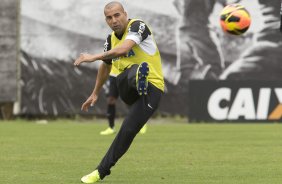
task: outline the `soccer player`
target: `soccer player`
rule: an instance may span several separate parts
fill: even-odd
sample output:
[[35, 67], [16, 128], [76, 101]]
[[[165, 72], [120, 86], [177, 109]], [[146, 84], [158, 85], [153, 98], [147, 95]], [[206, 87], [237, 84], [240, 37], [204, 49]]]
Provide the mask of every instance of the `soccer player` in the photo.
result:
[[110, 147], [102, 160], [95, 170], [89, 174], [81, 178], [82, 183], [95, 183], [111, 173], [111, 169], [128, 149], [136, 135], [152, 115], [157, 108], [164, 90], [164, 81], [162, 71], [161, 59], [160, 54], [150, 29], [142, 20], [128, 19], [125, 11], [122, 5], [118, 2], [114, 1], [107, 4], [104, 9], [104, 14], [108, 25], [113, 31], [110, 37], [111, 50], [93, 55], [89, 54], [81, 54], [79, 58], [75, 61], [74, 65], [78, 65], [84, 62], [93, 62], [97, 60], [105, 61], [100, 65], [94, 89], [92, 93], [89, 97], [83, 104], [81, 109], [87, 111], [90, 106], [94, 105], [98, 98], [102, 86], [107, 79], [111, 70], [112, 63], [117, 66], [119, 73], [117, 77], [117, 85], [120, 96], [123, 101], [130, 106], [129, 112], [122, 124], [120, 129]]

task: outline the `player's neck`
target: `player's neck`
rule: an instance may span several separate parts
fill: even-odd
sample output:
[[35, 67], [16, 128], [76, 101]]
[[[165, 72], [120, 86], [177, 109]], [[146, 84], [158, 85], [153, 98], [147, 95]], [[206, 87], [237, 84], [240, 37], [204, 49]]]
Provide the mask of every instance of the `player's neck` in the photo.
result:
[[129, 23], [131, 19], [128, 19], [127, 24], [124, 30], [120, 33], [114, 32], [115, 36], [119, 39], [121, 40], [124, 34]]

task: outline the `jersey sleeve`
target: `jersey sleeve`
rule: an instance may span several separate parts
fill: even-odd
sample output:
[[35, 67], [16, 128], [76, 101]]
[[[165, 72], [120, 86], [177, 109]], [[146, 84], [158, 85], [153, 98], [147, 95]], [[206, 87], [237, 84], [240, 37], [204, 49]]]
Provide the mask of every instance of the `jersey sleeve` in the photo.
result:
[[130, 26], [128, 30], [128, 33], [126, 39], [128, 39], [132, 40], [137, 44], [139, 44], [148, 37], [151, 33], [150, 29], [148, 27], [143, 21], [137, 20], [138, 21], [134, 21]]
[[[111, 35], [108, 35], [108, 36], [104, 44], [104, 52], [106, 52], [110, 50], [111, 50]], [[113, 64], [112, 63], [112, 60], [110, 59], [108, 60], [103, 60], [103, 62], [109, 65]]]

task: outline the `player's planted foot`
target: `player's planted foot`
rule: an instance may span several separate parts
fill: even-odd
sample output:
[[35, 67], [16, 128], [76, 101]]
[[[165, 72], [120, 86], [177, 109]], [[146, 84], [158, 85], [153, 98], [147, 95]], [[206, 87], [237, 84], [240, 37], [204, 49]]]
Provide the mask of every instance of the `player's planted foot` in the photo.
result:
[[100, 132], [100, 135], [111, 135], [115, 133], [115, 130], [113, 128], [109, 127], [105, 130]]
[[143, 95], [147, 95], [148, 81], [149, 70], [149, 66], [148, 63], [144, 62], [140, 64], [137, 70], [136, 79], [136, 85], [138, 93], [140, 96]]
[[83, 183], [89, 184], [97, 182], [101, 180], [100, 177], [99, 171], [97, 170], [96, 170], [91, 173], [82, 177], [81, 180], [82, 184]]
[[147, 124], [145, 124], [141, 129], [139, 132], [141, 134], [145, 134], [147, 131]]

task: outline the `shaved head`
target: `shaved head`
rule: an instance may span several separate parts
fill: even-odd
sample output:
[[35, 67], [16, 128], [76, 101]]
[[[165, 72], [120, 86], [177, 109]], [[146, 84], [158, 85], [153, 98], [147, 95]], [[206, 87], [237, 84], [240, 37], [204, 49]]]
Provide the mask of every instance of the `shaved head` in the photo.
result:
[[112, 1], [105, 6], [104, 10], [105, 18], [107, 23], [114, 32], [118, 35], [123, 35], [123, 34], [125, 31], [129, 22], [127, 16], [127, 14], [124, 9], [122, 4], [121, 3], [116, 1]]
[[124, 12], [124, 8], [122, 4], [121, 3], [116, 1], [113, 1], [109, 3], [105, 6], [104, 10], [104, 14], [106, 10], [111, 9], [114, 7], [119, 7], [122, 12]]

